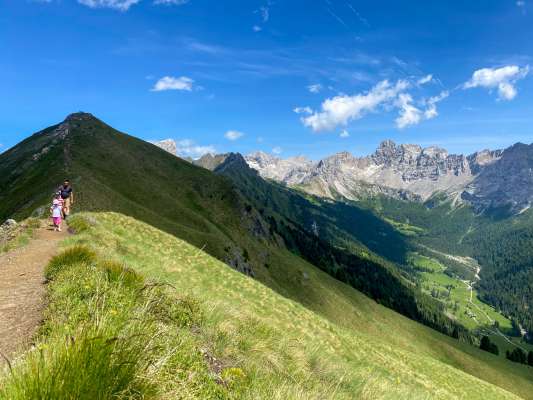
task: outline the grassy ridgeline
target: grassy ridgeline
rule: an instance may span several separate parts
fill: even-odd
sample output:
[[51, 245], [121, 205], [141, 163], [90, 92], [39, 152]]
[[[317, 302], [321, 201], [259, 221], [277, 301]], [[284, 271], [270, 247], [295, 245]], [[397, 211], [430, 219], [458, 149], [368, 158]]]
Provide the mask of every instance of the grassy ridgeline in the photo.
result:
[[[388, 310], [294, 256], [295, 277], [290, 278], [295, 290], [307, 293], [300, 303], [286, 299], [256, 281], [236, 272], [192, 246], [149, 226], [116, 214], [85, 214], [73, 218], [71, 223], [79, 232], [66, 243], [76, 247], [55, 260], [48, 269], [50, 301], [37, 346], [18, 362], [0, 385], [4, 399], [49, 398], [98, 398], [236, 398], [240, 399], [379, 398], [468, 398], [473, 399], [516, 398], [493, 383], [527, 398], [533, 391], [529, 368], [515, 365], [450, 339]], [[151, 284], [164, 281], [173, 287]]]

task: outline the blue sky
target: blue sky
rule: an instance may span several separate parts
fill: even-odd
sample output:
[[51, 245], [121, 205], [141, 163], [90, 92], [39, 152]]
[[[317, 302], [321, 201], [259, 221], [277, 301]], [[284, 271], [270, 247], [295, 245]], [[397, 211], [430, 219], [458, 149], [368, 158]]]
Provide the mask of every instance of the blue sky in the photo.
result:
[[315, 159], [344, 149], [360, 155], [372, 152], [380, 141], [389, 138], [401, 143], [437, 144], [455, 152], [470, 152], [484, 148], [498, 148], [533, 139], [533, 1], [454, 1], [258, 0], [241, 1], [227, 0], [1, 0], [0, 37], [2, 52], [0, 59], [0, 152], [34, 132], [63, 120], [68, 113], [81, 110], [92, 113], [116, 128], [147, 140], [172, 138], [178, 141], [183, 154], [197, 156], [205, 151], [274, 152], [284, 156], [303, 154]]

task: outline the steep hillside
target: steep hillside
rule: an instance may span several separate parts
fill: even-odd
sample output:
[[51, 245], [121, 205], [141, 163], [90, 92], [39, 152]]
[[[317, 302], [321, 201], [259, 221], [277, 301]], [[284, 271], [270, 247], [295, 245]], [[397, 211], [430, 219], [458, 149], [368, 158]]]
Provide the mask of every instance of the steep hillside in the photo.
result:
[[63, 123], [40, 132], [0, 156], [0, 219], [12, 216], [18, 218], [39, 213], [40, 207], [47, 205], [51, 195], [59, 183], [68, 176], [73, 182], [76, 196], [75, 210], [111, 210], [121, 212], [151, 223], [200, 247], [205, 247], [209, 253], [234, 265], [237, 269], [251, 273], [250, 265], [242, 255], [249, 242], [276, 240], [268, 235], [268, 231], [255, 212], [246, 213], [244, 201], [229, 183], [207, 171], [171, 155], [150, 144], [115, 130], [89, 114], [80, 113], [69, 116]]
[[[42, 371], [43, 384], [30, 389], [46, 388], [47, 371], [75, 371], [66, 382], [73, 387], [84, 384], [83, 379], [72, 379], [78, 369], [58, 368], [76, 361], [86, 343], [91, 343], [91, 363], [100, 362], [104, 367], [108, 352], [98, 352], [100, 341], [90, 340], [92, 323], [99, 335], [117, 335], [121, 339], [109, 342], [125, 350], [143, 346], [131, 332], [159, 327], [158, 333], [145, 353], [119, 353], [120, 357], [144, 356], [131, 365], [140, 371], [124, 377], [123, 368], [114, 369], [121, 372], [118, 389], [135, 389], [144, 393], [147, 389], [156, 398], [167, 398], [181, 392], [186, 398], [233, 398], [246, 399], [269, 398], [330, 398], [491, 399], [532, 398], [531, 368], [510, 363], [435, 332], [382, 307], [349, 287], [338, 282], [297, 257], [288, 255], [295, 267], [287, 278], [302, 297], [300, 303], [286, 299], [254, 280], [233, 271], [193, 246], [135, 220], [116, 214], [85, 214], [74, 217], [72, 225], [79, 233], [68, 240], [68, 245], [82, 244], [96, 251], [99, 260], [84, 256], [81, 266], [73, 257], [75, 251], [57, 261], [49, 271], [53, 284], [52, 309], [36, 356], [19, 365], [3, 385], [8, 390], [22, 390], [34, 371]], [[120, 264], [131, 268], [150, 282], [162, 281], [170, 284], [168, 295], [180, 298], [176, 309], [167, 315], [168, 303], [145, 292], [154, 285], [146, 284], [129, 270], [120, 273]], [[136, 315], [155, 316], [158, 325], [138, 325]], [[83, 277], [84, 286], [69, 287], [70, 277], [76, 273]], [[60, 304], [67, 304], [79, 311], [66, 318]], [[66, 333], [72, 338], [66, 345], [53, 347]], [[72, 317], [85, 329], [75, 330], [68, 324]], [[106, 303], [97, 301], [103, 288], [108, 293]], [[99, 305], [97, 319], [91, 317], [91, 307]], [[143, 296], [151, 298], [155, 306], [143, 305]], [[72, 347], [72, 351], [60, 357], [59, 349]], [[144, 371], [143, 364], [152, 362], [152, 366]], [[135, 287], [142, 288], [135, 298]], [[140, 306], [145, 314], [137, 314]], [[101, 370], [103, 380], [107, 370]]]
[[248, 166], [244, 158], [239, 153], [230, 153], [213, 156], [208, 155], [194, 161], [195, 164], [214, 171], [215, 173], [229, 177], [244, 195], [264, 215], [272, 210], [277, 216], [281, 216], [303, 227], [317, 237], [342, 248], [346, 248], [356, 253], [369, 255], [373, 252], [392, 262], [404, 263], [406, 259], [406, 253], [409, 249], [407, 241], [393, 226], [375, 215], [371, 210], [362, 208], [343, 202], [335, 202], [298, 191], [284, 185], [262, 179], [257, 172]]
[[[187, 241], [223, 261], [237, 270], [254, 277], [284, 295], [293, 298], [297, 295], [284, 277], [294, 268], [286, 258], [277, 252], [286, 248], [305, 257], [330, 274], [362, 291], [383, 304], [449, 334], [468, 340], [468, 335], [461, 326], [443, 315], [440, 304], [422, 294], [401, 276], [398, 270], [367, 250], [360, 252], [361, 246], [351, 245], [355, 235], [345, 235], [343, 249], [336, 248], [341, 243], [330, 243], [330, 238], [317, 238], [301, 218], [292, 219], [299, 214], [310, 215], [314, 211], [305, 209], [311, 202], [300, 200], [293, 192], [290, 197], [278, 196], [280, 203], [259, 207], [256, 197], [263, 198], [268, 194], [269, 187], [251, 182], [247, 191], [234, 184], [231, 180], [182, 160], [151, 144], [119, 132], [89, 114], [79, 113], [71, 115], [62, 123], [34, 135], [26, 141], [0, 156], [0, 173], [6, 173], [0, 191], [5, 200], [24, 196], [28, 200], [3, 203], [0, 218], [10, 215], [21, 216], [35, 213], [66, 174], [73, 182], [76, 193], [75, 210], [114, 211], [133, 216]], [[352, 213], [351, 222], [337, 210], [335, 214], [322, 213], [321, 220], [332, 219], [326, 223], [332, 229], [337, 225], [346, 227], [350, 225], [364, 228], [364, 224], [354, 223], [357, 215], [379, 228], [375, 232], [367, 229], [369, 238], [379, 239], [386, 232], [399, 240], [390, 240], [391, 245], [398, 247], [389, 254], [399, 254], [402, 246], [401, 239], [390, 226], [367, 212]], [[276, 216], [271, 215], [269, 208], [290, 205], [294, 200], [298, 206], [287, 213], [274, 210]], [[21, 155], [30, 160], [16, 174], [10, 173], [9, 166], [21, 162]], [[32, 185], [28, 178], [40, 173], [40, 185]], [[379, 248], [379, 242], [369, 244], [369, 248]], [[52, 165], [55, 169], [47, 174]]]

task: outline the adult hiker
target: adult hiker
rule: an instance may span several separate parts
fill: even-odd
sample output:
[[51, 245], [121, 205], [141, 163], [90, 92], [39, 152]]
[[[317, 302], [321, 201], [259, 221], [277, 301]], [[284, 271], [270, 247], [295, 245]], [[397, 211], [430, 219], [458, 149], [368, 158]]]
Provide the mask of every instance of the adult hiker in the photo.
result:
[[74, 203], [74, 194], [69, 180], [68, 179], [64, 181], [63, 185], [60, 186], [58, 190], [60, 193], [60, 195], [63, 200], [63, 210], [64, 218], [66, 219], [70, 213], [70, 208]]

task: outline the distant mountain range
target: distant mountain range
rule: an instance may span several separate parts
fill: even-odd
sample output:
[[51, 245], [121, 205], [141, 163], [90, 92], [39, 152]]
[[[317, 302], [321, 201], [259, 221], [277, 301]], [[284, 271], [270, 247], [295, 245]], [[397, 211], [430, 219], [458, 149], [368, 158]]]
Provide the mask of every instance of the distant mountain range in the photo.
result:
[[[358, 158], [347, 152], [342, 152], [314, 162], [302, 156], [283, 159], [263, 152], [256, 152], [245, 156], [246, 162], [262, 176], [325, 198], [359, 200], [380, 194], [399, 199], [423, 202], [438, 194], [443, 194], [455, 204], [467, 202], [478, 212], [489, 210], [504, 210], [514, 214], [522, 212], [530, 207], [533, 197], [533, 145], [518, 143], [504, 150], [484, 150], [468, 155], [449, 154], [445, 149], [433, 146], [425, 148], [412, 144], [397, 144], [390, 140], [385, 140], [372, 155]], [[223, 160], [225, 156], [208, 154], [192, 162], [212, 170]], [[176, 153], [171, 140], [155, 143], [165, 150]]]
[[469, 201], [477, 211], [498, 208], [507, 208], [514, 213], [520, 212], [529, 207], [533, 198], [533, 145], [517, 144], [505, 150], [483, 150], [470, 155], [449, 154], [446, 150], [438, 147], [423, 148], [417, 145], [409, 144], [398, 145], [392, 141], [388, 140], [381, 143], [377, 150], [371, 155], [358, 158], [347, 152], [339, 153], [314, 163], [302, 157], [283, 160], [261, 152], [251, 154], [246, 157], [247, 163], [264, 177], [302, 188], [310, 193], [331, 198], [343, 197], [352, 200], [356, 200], [378, 193], [409, 200], [425, 201], [438, 193], [443, 193], [455, 202]]

